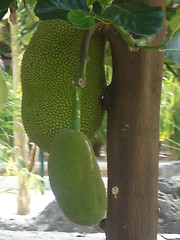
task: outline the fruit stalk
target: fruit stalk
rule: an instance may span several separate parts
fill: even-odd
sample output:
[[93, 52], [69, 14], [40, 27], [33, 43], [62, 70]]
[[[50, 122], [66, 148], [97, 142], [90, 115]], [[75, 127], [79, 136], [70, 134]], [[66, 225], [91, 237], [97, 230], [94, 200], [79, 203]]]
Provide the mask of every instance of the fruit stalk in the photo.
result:
[[77, 71], [75, 78], [73, 82], [73, 101], [71, 117], [71, 122], [70, 127], [79, 131], [81, 126], [81, 89], [86, 86], [86, 72], [88, 60], [88, 54], [89, 44], [92, 36], [95, 31], [95, 28], [92, 29], [83, 31], [81, 41], [79, 55]]

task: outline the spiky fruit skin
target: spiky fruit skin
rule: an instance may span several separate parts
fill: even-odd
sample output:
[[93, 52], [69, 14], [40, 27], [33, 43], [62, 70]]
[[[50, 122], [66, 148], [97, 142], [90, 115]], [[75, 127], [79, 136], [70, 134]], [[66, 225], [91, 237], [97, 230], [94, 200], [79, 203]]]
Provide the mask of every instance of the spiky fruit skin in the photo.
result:
[[[52, 141], [56, 133], [61, 129], [69, 127], [70, 123], [72, 103], [72, 82], [76, 74], [78, 57], [82, 31], [76, 29], [69, 24], [61, 20], [40, 21], [39, 27], [32, 38], [23, 57], [21, 73], [22, 87], [22, 118], [25, 129], [30, 139], [46, 151], [49, 152]], [[91, 138], [98, 129], [102, 121], [104, 110], [100, 102], [100, 97], [105, 87], [104, 60], [104, 48], [105, 40], [101, 33], [96, 33], [91, 40], [89, 51], [89, 59], [87, 69], [86, 87], [82, 89], [81, 125], [81, 131]]]
[[104, 217], [107, 205], [106, 198], [106, 193], [104, 185], [102, 181], [98, 164], [97, 164], [91, 144], [88, 138], [82, 133], [76, 130], [68, 129], [64, 129], [57, 133], [52, 143], [48, 163], [48, 169], [50, 184], [57, 201], [66, 216], [74, 223], [82, 225], [91, 225], [99, 223], [102, 218]]

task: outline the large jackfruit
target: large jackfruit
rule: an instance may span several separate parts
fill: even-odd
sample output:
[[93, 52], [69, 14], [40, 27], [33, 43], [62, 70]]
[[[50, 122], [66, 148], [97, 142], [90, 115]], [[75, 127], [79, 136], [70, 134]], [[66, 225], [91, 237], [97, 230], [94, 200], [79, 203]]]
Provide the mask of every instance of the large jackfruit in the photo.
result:
[[[76, 74], [80, 42], [81, 40], [82, 31], [76, 29], [65, 21], [59, 20], [41, 21], [39, 26], [32, 38], [23, 57], [22, 64], [22, 76], [21, 74], [23, 96], [22, 97], [22, 117], [25, 129], [31, 141], [33, 141], [43, 149], [49, 152], [51, 143], [56, 133], [61, 129], [69, 127], [71, 118], [72, 98], [73, 87], [72, 82]], [[86, 87], [82, 89], [81, 124], [81, 131], [91, 138], [100, 126], [104, 111], [99, 100], [105, 86], [105, 79], [103, 59], [104, 59], [104, 45], [105, 43], [103, 34], [96, 32], [91, 41], [89, 51], [89, 59], [87, 69]]]
[[48, 167], [48, 171], [50, 183], [53, 192], [60, 207], [68, 218], [75, 223], [82, 225], [90, 225], [97, 224], [104, 217], [107, 205], [106, 196], [106, 192], [103, 181], [102, 181], [100, 172], [90, 141], [82, 132], [72, 129], [64, 129], [57, 133], [53, 140], [49, 156]]

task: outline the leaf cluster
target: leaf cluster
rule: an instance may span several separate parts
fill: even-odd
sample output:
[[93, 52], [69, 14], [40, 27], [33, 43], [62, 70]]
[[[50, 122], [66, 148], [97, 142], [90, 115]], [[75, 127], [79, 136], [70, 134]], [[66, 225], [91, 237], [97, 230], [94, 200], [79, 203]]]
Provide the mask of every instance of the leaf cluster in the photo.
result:
[[[108, 24], [112, 25], [122, 34], [123, 30], [141, 36], [149, 37], [159, 32], [163, 25], [163, 21], [164, 17], [162, 8], [158, 6], [153, 7], [147, 4], [142, 2], [122, 3], [114, 4], [112, 0], [46, 0], [38, 0], [35, 8], [35, 12], [38, 17], [42, 20], [59, 19], [63, 20], [68, 21], [76, 27], [84, 30], [89, 29], [94, 27], [98, 24]], [[14, 2], [13, 0], [9, 0], [4, 4], [0, 5], [0, 13], [3, 13], [4, 9], [6, 11], [8, 7], [11, 7]], [[23, 1], [25, 8], [32, 2], [29, 0], [25, 0]]]
[[[15, 130], [19, 131], [18, 130], [13, 124], [13, 120], [14, 116], [16, 118], [20, 117], [20, 102], [16, 95], [15, 95], [13, 90], [12, 81], [9, 75], [5, 72], [3, 72], [5, 79], [5, 83], [8, 90], [8, 94], [6, 95], [7, 99], [5, 107], [0, 109], [0, 161], [5, 162], [3, 161], [8, 161], [8, 160], [13, 154], [13, 131]], [[0, 77], [2, 77], [1, 70], [0, 72]]]
[[88, 1], [80, 0], [75, 1], [57, 0], [38, 0], [35, 8], [35, 12], [38, 17], [42, 20], [59, 19], [67, 21], [74, 25], [77, 28], [85, 30], [90, 29], [97, 26], [101, 24], [111, 25], [119, 31], [122, 36], [126, 39], [128, 38], [128, 34], [126, 32], [132, 33], [138, 36], [148, 37], [153, 35], [159, 32], [163, 25], [163, 21], [164, 17], [162, 8], [159, 6], [153, 7], [147, 4], [142, 2], [138, 3], [137, 2], [127, 3], [127, 2], [115, 4], [109, 0], [104, 1], [100, 0], [86, 0]]
[[[172, 63], [180, 64], [180, 54], [176, 53], [180, 50], [179, 41], [180, 43], [180, 15], [178, 8], [179, 0], [166, 0], [167, 10], [166, 22], [168, 26], [168, 37], [162, 45], [152, 47], [148, 46], [152, 36], [160, 32], [164, 23], [164, 14], [162, 8], [159, 6], [151, 6], [143, 2], [127, 2], [117, 3], [117, 1], [109, 0], [17, 0], [18, 3], [21, 9], [25, 9], [27, 13], [27, 25], [33, 25], [32, 8], [34, 8], [35, 14], [39, 19], [44, 21], [46, 20], [59, 19], [67, 21], [79, 29], [85, 30], [110, 25], [114, 27], [120, 34], [127, 44], [134, 48], [152, 48], [159, 49], [165, 52], [166, 56], [168, 56], [168, 61]], [[8, 1], [0, 0], [0, 16], [2, 19], [4, 11], [16, 4], [16, 0], [6, 0]], [[32, 32], [24, 36], [23, 41], [28, 43], [29, 35], [33, 35], [33, 30]]]
[[39, 190], [43, 192], [45, 191], [44, 180], [42, 177], [34, 173], [28, 171], [28, 168], [25, 162], [25, 161], [20, 158], [16, 160], [18, 161], [16, 162], [14, 162], [13, 159], [9, 160], [8, 165], [6, 168], [6, 173], [5, 175], [9, 176], [13, 175], [18, 176], [19, 180], [24, 183], [27, 189], [30, 189], [32, 185], [35, 192], [36, 194]]

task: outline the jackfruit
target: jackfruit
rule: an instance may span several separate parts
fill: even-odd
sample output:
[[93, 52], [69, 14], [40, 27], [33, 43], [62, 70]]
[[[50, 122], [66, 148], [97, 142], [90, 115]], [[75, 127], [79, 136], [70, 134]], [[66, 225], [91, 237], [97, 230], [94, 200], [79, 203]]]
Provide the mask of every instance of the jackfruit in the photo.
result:
[[[74, 79], [77, 69], [77, 65], [82, 31], [78, 30], [68, 23], [62, 20], [50, 20], [46, 21], [41, 21], [26, 50], [23, 57], [21, 70], [22, 90], [22, 118], [26, 132], [29, 136], [30, 140], [34, 142], [47, 152], [49, 152], [52, 141], [56, 133], [61, 129], [69, 127], [71, 118], [72, 99], [73, 87], [72, 83]], [[105, 87], [104, 60], [104, 48], [105, 42], [104, 37], [99, 31], [92, 37], [89, 50], [89, 60], [87, 66], [86, 87], [82, 89], [81, 120], [81, 131], [91, 139], [100, 126], [103, 118], [104, 110], [100, 102], [100, 97]]]
[[88, 138], [80, 131], [71, 129], [64, 129], [57, 133], [52, 143], [48, 163], [48, 171], [50, 183], [53, 192], [59, 205], [66, 216], [74, 223], [82, 225], [91, 225], [99, 223], [102, 218], [104, 217], [107, 205], [106, 196], [106, 192], [103, 181], [102, 181], [98, 164], [97, 164], [91, 144]]

